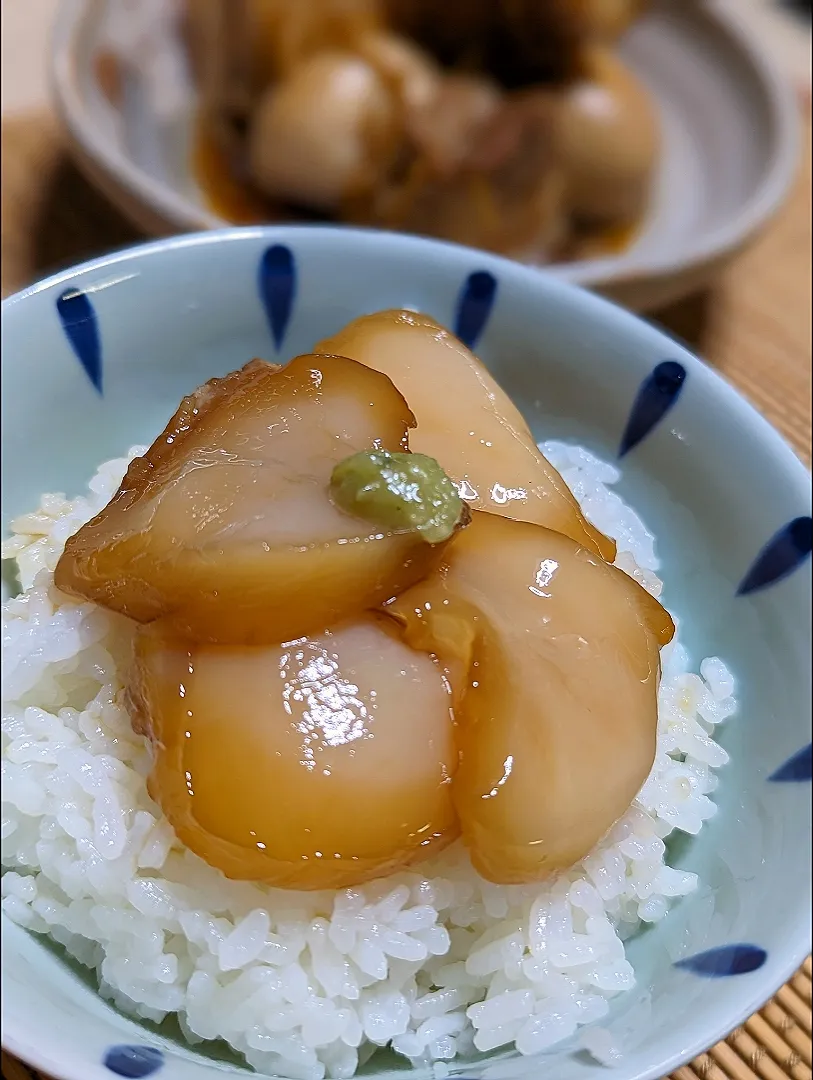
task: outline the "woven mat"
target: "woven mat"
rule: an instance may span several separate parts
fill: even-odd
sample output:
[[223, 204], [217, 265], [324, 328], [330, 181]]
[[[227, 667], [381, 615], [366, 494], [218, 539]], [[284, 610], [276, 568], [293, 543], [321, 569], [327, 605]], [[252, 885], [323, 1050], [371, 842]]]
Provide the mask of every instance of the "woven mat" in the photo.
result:
[[[810, 114], [805, 117], [807, 140], [798, 182], [788, 204], [753, 247], [730, 268], [713, 289], [652, 315], [668, 329], [682, 337], [743, 393], [780, 430], [808, 465], [811, 457], [811, 187]], [[47, 114], [38, 113], [2, 121], [1, 173], [0, 290], [4, 296], [57, 269], [138, 240], [141, 236], [83, 179], [69, 161], [56, 121]], [[811, 959], [768, 1005], [724, 1041], [675, 1074], [670, 1080], [811, 1080]], [[33, 1072], [3, 1054], [1, 1080], [32, 1080]]]

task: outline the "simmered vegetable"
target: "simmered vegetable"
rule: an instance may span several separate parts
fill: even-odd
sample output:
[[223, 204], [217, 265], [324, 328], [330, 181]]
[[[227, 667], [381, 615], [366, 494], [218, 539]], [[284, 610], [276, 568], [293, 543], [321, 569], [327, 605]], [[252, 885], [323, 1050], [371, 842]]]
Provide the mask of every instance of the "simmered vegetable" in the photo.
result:
[[565, 93], [561, 127], [563, 160], [567, 178], [568, 203], [576, 219], [584, 223], [633, 223], [639, 219], [649, 198], [652, 178], [660, 148], [660, 136], [656, 113], [648, 92], [629, 69], [607, 49], [595, 48], [588, 52], [585, 61], [585, 75]]
[[429, 235], [534, 261], [557, 261], [586, 253], [609, 254], [628, 242], [645, 211], [658, 157], [658, 122], [647, 92], [613, 54], [617, 39], [649, 3], [644, 0], [364, 0], [186, 0], [188, 36], [202, 114], [200, 141], [194, 152], [198, 179], [216, 214], [241, 223], [305, 216]]
[[322, 51], [297, 67], [288, 78], [270, 87], [260, 101], [252, 118], [248, 147], [249, 165], [257, 185], [279, 197], [323, 211], [337, 210], [344, 199], [364, 190], [383, 148], [393, 145], [397, 106], [383, 78], [362, 56]]

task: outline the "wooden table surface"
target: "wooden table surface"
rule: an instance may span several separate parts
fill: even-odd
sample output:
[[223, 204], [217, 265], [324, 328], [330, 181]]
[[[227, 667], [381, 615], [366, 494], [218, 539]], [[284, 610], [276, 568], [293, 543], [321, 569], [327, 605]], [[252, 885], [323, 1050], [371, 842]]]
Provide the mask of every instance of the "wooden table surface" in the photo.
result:
[[[807, 107], [802, 121], [807, 135], [798, 181], [784, 209], [756, 242], [710, 290], [652, 316], [671, 331], [684, 338], [771, 421], [809, 466], [811, 451], [811, 190], [810, 113]], [[4, 296], [58, 268], [140, 239], [138, 232], [118, 215], [80, 176], [67, 157], [58, 127], [50, 114], [41, 111], [3, 120], [1, 169], [0, 287]], [[675, 1074], [672, 1080], [811, 1080], [811, 966], [809, 961], [773, 1001], [727, 1039]], [[31, 1080], [32, 1072], [4, 1054], [2, 1060], [2, 1080]]]

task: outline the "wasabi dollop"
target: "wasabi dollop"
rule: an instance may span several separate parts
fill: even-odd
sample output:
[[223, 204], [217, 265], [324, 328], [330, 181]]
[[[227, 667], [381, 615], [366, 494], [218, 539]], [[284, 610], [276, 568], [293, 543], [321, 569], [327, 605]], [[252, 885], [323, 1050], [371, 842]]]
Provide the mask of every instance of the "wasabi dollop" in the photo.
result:
[[371, 450], [358, 452], [338, 463], [332, 472], [330, 490], [334, 503], [344, 511], [395, 531], [416, 530], [430, 544], [440, 543], [448, 539], [465, 518], [467, 509], [454, 484], [436, 460], [423, 454]]

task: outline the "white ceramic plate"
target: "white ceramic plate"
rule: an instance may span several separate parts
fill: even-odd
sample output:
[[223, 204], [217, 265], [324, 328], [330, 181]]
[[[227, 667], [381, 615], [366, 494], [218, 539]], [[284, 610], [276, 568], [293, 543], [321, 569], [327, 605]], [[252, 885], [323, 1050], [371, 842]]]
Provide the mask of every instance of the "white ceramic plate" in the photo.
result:
[[[637, 310], [665, 304], [705, 285], [755, 235], [783, 201], [794, 173], [798, 154], [798, 116], [793, 91], [753, 35], [740, 24], [736, 0], [657, 0], [651, 13], [636, 25], [621, 46], [624, 57], [649, 87], [660, 107], [665, 147], [648, 220], [637, 241], [620, 256], [549, 267], [568, 280], [602, 292]], [[79, 162], [94, 183], [131, 219], [151, 234], [220, 227], [225, 223], [208, 209], [188, 165], [194, 94], [184, 76], [177, 43], [165, 40], [159, 63], [153, 41], [145, 48], [156, 74], [152, 80], [134, 76], [127, 80], [121, 106], [113, 107], [98, 86], [94, 57], [109, 40], [111, 9], [127, 9], [126, 0], [62, 0], [52, 45], [51, 72], [56, 101]]]

